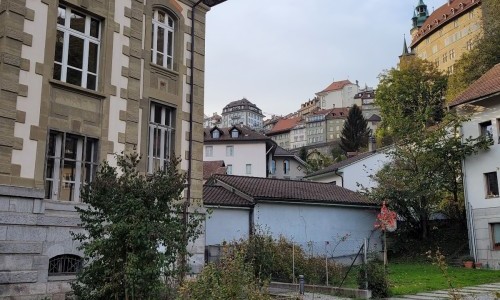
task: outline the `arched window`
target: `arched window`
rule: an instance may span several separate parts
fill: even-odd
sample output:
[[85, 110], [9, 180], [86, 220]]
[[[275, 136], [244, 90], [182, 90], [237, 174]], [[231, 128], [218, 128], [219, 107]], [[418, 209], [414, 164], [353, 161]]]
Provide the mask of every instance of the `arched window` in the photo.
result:
[[81, 268], [83, 262], [82, 258], [76, 255], [66, 254], [62, 254], [64, 255], [59, 255], [49, 259], [49, 266], [48, 273], [50, 276], [65, 275], [73, 275], [77, 273]]
[[173, 69], [174, 41], [174, 36], [175, 22], [173, 17], [164, 11], [160, 10], [154, 10], [153, 14], [152, 29], [152, 57], [151, 61], [156, 64], [171, 70]]
[[284, 160], [283, 165], [284, 170], [284, 174], [289, 174], [290, 170], [290, 164], [289, 160]]

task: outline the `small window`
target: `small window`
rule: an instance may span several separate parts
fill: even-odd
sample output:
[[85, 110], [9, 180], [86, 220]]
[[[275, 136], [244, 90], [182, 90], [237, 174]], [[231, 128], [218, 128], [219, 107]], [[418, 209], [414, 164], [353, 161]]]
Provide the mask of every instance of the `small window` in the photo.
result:
[[247, 175], [251, 175], [252, 173], [252, 165], [250, 164], [246, 164], [246, 173]]
[[290, 164], [289, 160], [284, 160], [283, 165], [284, 170], [284, 174], [289, 174], [290, 170]]
[[227, 165], [226, 174], [231, 175], [233, 174], [233, 166], [230, 164]]
[[481, 136], [484, 136], [490, 139], [494, 138], [493, 137], [493, 130], [492, 123], [491, 121], [487, 121], [479, 124], [480, 126], [480, 132]]
[[60, 5], [58, 9], [56, 41], [54, 60], [53, 78], [68, 83], [92, 90], [96, 90], [97, 86], [98, 70], [98, 62], [100, 43], [100, 29], [101, 21], [67, 7]]
[[239, 134], [239, 131], [237, 129], [233, 129], [231, 132], [231, 137], [234, 138], [238, 138]]
[[449, 52], [449, 57], [450, 59], [454, 59], [455, 57], [455, 50], [453, 49], [452, 48]]
[[220, 138], [220, 132], [218, 130], [214, 130], [213, 132], [212, 130], [212, 138]]
[[233, 155], [234, 157], [234, 146], [226, 146], [226, 156], [232, 157]]
[[271, 163], [270, 174], [275, 174], [276, 172], [276, 162], [275, 160], [271, 160]]
[[492, 241], [493, 249], [496, 250], [500, 250], [500, 223], [493, 223], [495, 224], [491, 224], [492, 236]]
[[491, 198], [498, 197], [499, 195], [499, 188], [498, 183], [497, 172], [491, 172], [489, 173], [485, 173], [486, 189], [486, 196], [487, 198]]
[[208, 157], [213, 157], [213, 146], [205, 146], [205, 156]]
[[48, 275], [51, 276], [74, 275], [81, 269], [82, 265], [82, 258], [76, 255], [64, 254], [66, 255], [59, 255], [49, 259], [49, 266]]

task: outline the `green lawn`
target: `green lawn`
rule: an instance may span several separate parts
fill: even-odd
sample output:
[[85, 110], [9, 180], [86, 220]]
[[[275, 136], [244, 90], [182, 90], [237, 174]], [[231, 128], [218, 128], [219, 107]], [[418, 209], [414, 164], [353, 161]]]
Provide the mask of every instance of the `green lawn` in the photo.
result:
[[[413, 294], [421, 292], [448, 288], [447, 280], [436, 266], [429, 263], [390, 263], [388, 268], [392, 294], [396, 295]], [[481, 269], [469, 269], [457, 267], [449, 267], [448, 272], [451, 278], [451, 281], [454, 287], [463, 287], [496, 282], [500, 282], [500, 271]]]

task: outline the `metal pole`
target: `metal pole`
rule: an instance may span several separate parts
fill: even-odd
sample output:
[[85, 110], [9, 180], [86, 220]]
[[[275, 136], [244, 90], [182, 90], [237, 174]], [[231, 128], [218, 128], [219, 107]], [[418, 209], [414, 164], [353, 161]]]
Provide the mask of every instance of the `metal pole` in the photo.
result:
[[327, 287], [329, 283], [328, 277], [329, 273], [328, 275], [328, 260], [327, 247], [328, 243], [329, 242], [325, 241], [325, 263], [326, 279], [326, 285]]
[[292, 243], [292, 273], [293, 283], [297, 282], [296, 281], [295, 274], [295, 245], [293, 241]]
[[367, 250], [368, 242], [366, 238], [364, 240], [364, 269], [365, 285], [365, 289], [368, 290], [368, 279], [367, 262], [368, 264], [367, 257]]
[[299, 293], [300, 295], [304, 295], [304, 275], [299, 275]]

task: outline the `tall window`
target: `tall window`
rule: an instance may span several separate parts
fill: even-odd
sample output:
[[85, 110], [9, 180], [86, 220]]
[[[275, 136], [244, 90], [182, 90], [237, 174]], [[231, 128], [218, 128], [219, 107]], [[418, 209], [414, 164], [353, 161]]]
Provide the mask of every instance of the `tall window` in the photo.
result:
[[495, 224], [491, 224], [492, 234], [492, 239], [493, 249], [498, 250], [500, 250], [500, 223], [493, 223]]
[[226, 146], [226, 156], [227, 156], [231, 157], [234, 156], [234, 147], [232, 146]]
[[493, 138], [493, 130], [492, 123], [491, 121], [487, 121], [479, 124], [480, 126], [480, 133], [481, 135], [491, 139]]
[[499, 188], [498, 183], [497, 172], [492, 172], [488, 173], [485, 173], [486, 187], [486, 193], [487, 197], [498, 197], [499, 195]]
[[149, 132], [148, 166], [148, 171], [151, 173], [159, 169], [163, 169], [169, 161], [173, 152], [174, 130], [174, 110], [169, 107], [155, 103], [151, 103], [150, 113]]
[[233, 173], [232, 165], [230, 164], [227, 165], [226, 174], [230, 175], [234, 174]]
[[208, 157], [212, 157], [213, 155], [213, 146], [205, 146], [205, 156]]
[[248, 175], [252, 174], [252, 165], [250, 164], [246, 164], [246, 174]]
[[159, 10], [154, 10], [153, 16], [152, 33], [152, 61], [153, 63], [164, 67], [171, 70], [173, 69], [173, 57], [174, 35], [175, 23], [173, 18], [167, 13], [163, 11]]
[[64, 254], [66, 255], [59, 255], [49, 259], [49, 268], [48, 272], [49, 276], [66, 275], [73, 275], [77, 273], [81, 269], [82, 263], [82, 258], [76, 255]]
[[86, 88], [96, 90], [98, 74], [98, 61], [100, 41], [100, 28], [101, 22], [94, 18], [76, 11], [68, 7], [61, 5], [58, 7], [57, 30], [54, 64], [53, 78], [59, 80]]
[[45, 179], [45, 185], [46, 199], [70, 201], [79, 201], [80, 197], [80, 188], [83, 184], [91, 182], [95, 176], [98, 165], [98, 141], [94, 139], [76, 135], [53, 131], [49, 132], [49, 140], [47, 148], [47, 155]]
[[289, 160], [284, 160], [283, 165], [284, 170], [284, 174], [289, 174], [290, 170], [290, 164]]
[[271, 163], [270, 174], [275, 174], [276, 172], [276, 162], [273, 158], [273, 160], [271, 160]]

